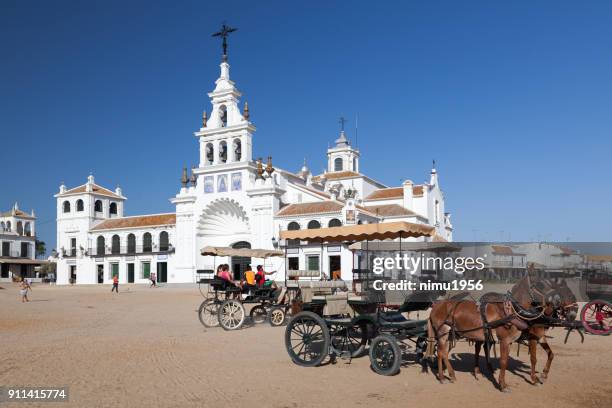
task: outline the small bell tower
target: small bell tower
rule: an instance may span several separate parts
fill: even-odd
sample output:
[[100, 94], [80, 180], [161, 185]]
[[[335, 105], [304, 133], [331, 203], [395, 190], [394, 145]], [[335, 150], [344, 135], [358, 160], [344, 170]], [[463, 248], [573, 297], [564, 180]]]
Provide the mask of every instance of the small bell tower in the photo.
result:
[[327, 172], [338, 172], [342, 171], [359, 172], [359, 162], [360, 154], [359, 150], [351, 146], [350, 142], [345, 133], [344, 129], [346, 121], [345, 117], [340, 117], [339, 122], [341, 126], [339, 138], [335, 140], [335, 146], [328, 149], [327, 151], [328, 161]]

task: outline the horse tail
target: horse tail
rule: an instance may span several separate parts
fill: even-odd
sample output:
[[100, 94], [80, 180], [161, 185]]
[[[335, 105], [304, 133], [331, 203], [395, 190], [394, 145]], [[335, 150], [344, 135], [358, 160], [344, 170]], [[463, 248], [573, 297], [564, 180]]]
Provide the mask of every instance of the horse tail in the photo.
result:
[[429, 358], [433, 358], [435, 353], [434, 350], [434, 344], [435, 344], [437, 340], [434, 333], [434, 330], [432, 322], [431, 317], [428, 319], [427, 330], [427, 347], [425, 355], [425, 357]]

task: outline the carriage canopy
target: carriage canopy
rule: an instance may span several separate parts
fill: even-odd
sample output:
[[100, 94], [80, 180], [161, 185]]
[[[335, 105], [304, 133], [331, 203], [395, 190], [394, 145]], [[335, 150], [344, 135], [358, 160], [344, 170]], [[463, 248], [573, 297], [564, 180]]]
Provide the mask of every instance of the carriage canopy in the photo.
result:
[[256, 258], [260, 258], [277, 257], [284, 256], [284, 252], [279, 250], [267, 249], [259, 249], [239, 248], [223, 247], [207, 246], [201, 249], [201, 255], [206, 256], [234, 256]]

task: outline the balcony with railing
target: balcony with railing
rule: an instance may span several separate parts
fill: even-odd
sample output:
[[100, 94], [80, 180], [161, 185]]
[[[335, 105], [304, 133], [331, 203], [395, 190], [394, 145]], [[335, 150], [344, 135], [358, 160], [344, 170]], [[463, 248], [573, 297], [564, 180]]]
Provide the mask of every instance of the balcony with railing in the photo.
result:
[[118, 246], [90, 247], [86, 254], [92, 257], [113, 256], [128, 256], [148, 254], [161, 254], [174, 252], [174, 248], [171, 244], [165, 245], [159, 245], [154, 244], [150, 245], [140, 245]]

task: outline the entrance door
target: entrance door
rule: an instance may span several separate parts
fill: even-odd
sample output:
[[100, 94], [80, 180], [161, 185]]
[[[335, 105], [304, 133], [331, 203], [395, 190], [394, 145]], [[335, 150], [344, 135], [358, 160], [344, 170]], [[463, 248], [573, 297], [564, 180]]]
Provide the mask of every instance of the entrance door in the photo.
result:
[[119, 276], [119, 264], [117, 263], [113, 263], [112, 262], [111, 267], [110, 279], [113, 279], [114, 275]]
[[128, 283], [134, 283], [134, 275], [135, 267], [134, 263], [129, 263], [128, 265], [127, 263], [128, 277]]
[[328, 263], [329, 269], [328, 268], [329, 273], [329, 277], [334, 280], [334, 273], [336, 273], [337, 274], [336, 279], [340, 279], [341, 277], [340, 270], [341, 272], [341, 257], [339, 256], [329, 256], [329, 265]]
[[10, 265], [4, 263], [0, 264], [0, 269], [1, 273], [0, 274], [0, 278], [8, 278], [9, 276], [9, 266]]
[[76, 283], [77, 278], [76, 273], [77, 268], [76, 265], [71, 265], [70, 268], [70, 278], [71, 282]]
[[[246, 257], [232, 256], [230, 262], [233, 273], [233, 280], [241, 280], [245, 271], [247, 270], [247, 268], [251, 263], [251, 257]], [[234, 244], [231, 248], [246, 248], [250, 249], [251, 247], [250, 243], [243, 241]]]
[[157, 282], [159, 283], [163, 283], [167, 282], [167, 263], [165, 262], [158, 262], [157, 265]]
[[104, 281], [104, 265], [102, 264], [98, 264], [97, 267], [97, 280], [99, 284], [102, 284]]

